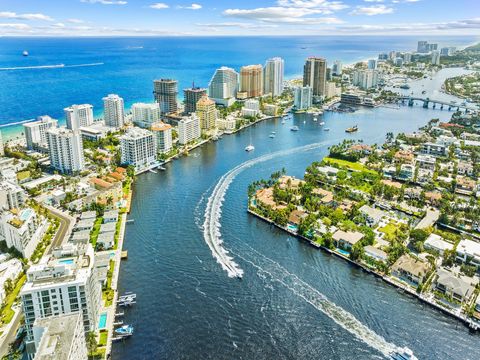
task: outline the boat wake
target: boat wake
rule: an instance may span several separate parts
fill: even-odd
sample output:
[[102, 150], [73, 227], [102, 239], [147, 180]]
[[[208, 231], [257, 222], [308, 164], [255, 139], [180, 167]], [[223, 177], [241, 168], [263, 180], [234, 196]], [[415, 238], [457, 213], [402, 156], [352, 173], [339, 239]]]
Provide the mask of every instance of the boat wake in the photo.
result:
[[209, 247], [213, 255], [217, 261], [228, 274], [229, 277], [236, 277], [241, 278], [243, 275], [243, 271], [230, 255], [228, 251], [223, 247], [223, 241], [221, 237], [221, 225], [220, 223], [222, 211], [222, 206], [225, 195], [230, 185], [237, 175], [246, 169], [255, 165], [281, 156], [285, 156], [300, 152], [310, 151], [327, 145], [339, 141], [339, 139], [333, 139], [331, 140], [307, 145], [290, 149], [279, 151], [261, 156], [247, 161], [237, 166], [222, 176], [215, 186], [208, 200], [204, 215], [203, 232], [205, 241]]
[[[248, 245], [244, 244], [250, 248], [250, 251], [242, 252], [244, 256], [238, 255], [241, 259], [250, 264], [256, 269], [259, 276], [263, 279], [277, 282], [314, 307], [326, 315], [337, 324], [371, 347], [376, 349], [386, 356], [399, 349], [396, 345], [388, 342], [381, 336], [360, 322], [354, 315], [332, 302], [324, 295], [316, 289], [301, 279], [296, 275], [291, 273], [278, 263], [255, 250]], [[254, 252], [251, 254], [254, 261], [246, 259], [248, 252]]]
[[87, 67], [104, 65], [103, 61], [98, 63], [76, 64], [71, 65], [59, 64], [50, 65], [30, 66], [10, 67], [6, 67], [0, 68], [0, 71], [24, 70], [39, 69], [45, 69], [66, 68]]

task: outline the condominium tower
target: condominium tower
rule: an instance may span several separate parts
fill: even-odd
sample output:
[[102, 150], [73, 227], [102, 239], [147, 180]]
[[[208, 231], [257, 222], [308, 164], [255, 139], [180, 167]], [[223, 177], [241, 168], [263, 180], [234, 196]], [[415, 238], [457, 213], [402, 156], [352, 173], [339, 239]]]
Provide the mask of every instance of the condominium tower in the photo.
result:
[[263, 68], [261, 64], [257, 65], [250, 65], [242, 67], [240, 73], [240, 91], [246, 93], [248, 97], [257, 97], [263, 95]]
[[312, 88], [313, 97], [319, 97], [325, 95], [326, 80], [326, 71], [327, 65], [325, 59], [316, 57], [310, 57], [306, 59], [304, 67], [303, 82], [303, 87], [308, 86]]
[[131, 108], [132, 116], [132, 120], [134, 124], [143, 128], [148, 128], [154, 123], [160, 121], [160, 108], [158, 103], [134, 103]]
[[156, 164], [157, 147], [157, 143], [151, 131], [144, 129], [134, 127], [129, 129], [120, 137], [121, 153], [121, 163], [125, 165], [130, 165], [134, 166], [136, 174]]
[[67, 129], [62, 127], [63, 128], [52, 128], [47, 131], [47, 140], [50, 158], [51, 167], [63, 173], [72, 174], [80, 172], [84, 169], [85, 165], [83, 150], [83, 145], [80, 131]]
[[124, 100], [120, 96], [113, 94], [109, 94], [108, 96], [103, 98], [104, 110], [104, 117], [105, 125], [112, 127], [117, 129], [123, 127], [125, 118], [124, 111]]
[[214, 101], [210, 99], [206, 94], [197, 102], [196, 107], [197, 109], [196, 113], [200, 121], [201, 129], [206, 131], [210, 130], [215, 129], [216, 126], [217, 112]]
[[73, 105], [64, 109], [65, 116], [66, 120], [66, 124], [68, 129], [75, 130], [79, 129], [81, 127], [85, 127], [89, 126], [94, 123], [93, 112], [93, 106], [89, 104], [83, 104], [79, 105]]
[[187, 114], [195, 112], [197, 109], [197, 103], [203, 96], [207, 94], [207, 89], [203, 88], [195, 87], [193, 84], [192, 88], [190, 88], [184, 89], [184, 106], [185, 104], [184, 112]]
[[225, 106], [230, 106], [234, 102], [238, 87], [239, 76], [236, 71], [230, 68], [226, 67], [222, 67], [216, 70], [209, 84], [208, 93], [211, 99], [215, 101], [218, 104]]
[[178, 80], [169, 79], [161, 79], [157, 80], [154, 80], [154, 98], [156, 102], [160, 105], [160, 110], [162, 114], [175, 113], [177, 110]]
[[53, 119], [49, 116], [45, 115], [46, 116], [39, 116], [36, 121], [31, 122], [23, 124], [27, 146], [28, 150], [46, 151], [48, 148], [47, 139], [47, 135], [46, 133], [50, 128], [57, 127], [58, 120]]
[[192, 141], [200, 138], [201, 134], [201, 130], [200, 121], [198, 117], [195, 113], [193, 113], [187, 117], [183, 117], [178, 123], [178, 136], [180, 145], [185, 145]]
[[313, 94], [312, 89], [309, 85], [304, 87], [296, 87], [294, 93], [294, 106], [296, 110], [305, 110], [311, 107], [312, 105], [312, 100]]
[[156, 140], [157, 146], [157, 153], [164, 153], [168, 152], [172, 149], [173, 145], [172, 138], [172, 125], [161, 122], [157, 122], [151, 126], [151, 130]]
[[273, 96], [277, 96], [281, 95], [283, 91], [284, 71], [284, 60], [279, 57], [275, 57], [267, 60], [264, 69], [264, 94], [270, 94]]

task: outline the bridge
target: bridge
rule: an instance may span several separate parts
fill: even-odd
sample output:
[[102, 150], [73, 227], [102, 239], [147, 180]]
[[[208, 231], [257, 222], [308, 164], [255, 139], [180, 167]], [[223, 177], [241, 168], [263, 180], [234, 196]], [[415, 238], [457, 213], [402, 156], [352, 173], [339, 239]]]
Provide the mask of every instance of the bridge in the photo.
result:
[[408, 96], [398, 96], [398, 101], [404, 104], [408, 101], [408, 106], [412, 106], [416, 104], [416, 101], [420, 102], [424, 108], [429, 108], [431, 103], [434, 110], [439, 106], [440, 111], [447, 107], [449, 111], [463, 111], [466, 113], [470, 110], [474, 111], [478, 109], [476, 105], [472, 104], [471, 105], [464, 103], [460, 104], [438, 100], [427, 98], [416, 97]]

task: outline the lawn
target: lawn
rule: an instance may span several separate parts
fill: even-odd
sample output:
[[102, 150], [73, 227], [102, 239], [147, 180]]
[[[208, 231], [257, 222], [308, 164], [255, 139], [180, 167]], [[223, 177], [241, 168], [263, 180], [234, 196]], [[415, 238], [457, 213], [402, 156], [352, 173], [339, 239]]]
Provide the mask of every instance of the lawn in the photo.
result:
[[327, 157], [326, 156], [323, 160], [328, 164], [332, 165], [336, 165], [340, 167], [344, 167], [352, 171], [364, 172], [368, 172], [374, 174], [378, 174], [375, 171], [367, 169], [363, 164], [356, 162], [352, 162], [345, 160]]
[[103, 221], [103, 217], [98, 217], [100, 218], [97, 218], [94, 224], [90, 237], [90, 241], [93, 247], [95, 248], [99, 233], [101, 225]]
[[1, 323], [4, 324], [8, 324], [11, 320], [13, 318], [14, 312], [11, 308], [21, 289], [26, 280], [26, 276], [24, 273], [17, 282], [15, 287], [13, 291], [7, 296], [5, 300], [4, 305], [1, 310]]
[[390, 222], [382, 228], [379, 229], [379, 231], [383, 232], [385, 235], [385, 239], [391, 241], [395, 239], [396, 235], [397, 227], [395, 223]]
[[31, 174], [30, 171], [26, 170], [17, 173], [17, 177], [18, 181], [22, 181], [26, 179], [30, 178]]
[[100, 333], [98, 344], [98, 346], [106, 346], [107, 343], [108, 333], [106, 330], [101, 330]]
[[113, 273], [115, 264], [114, 260], [110, 260], [109, 269], [107, 273], [106, 285], [102, 291], [102, 299], [103, 299], [105, 303], [105, 307], [111, 306], [113, 302], [114, 292], [111, 286]]

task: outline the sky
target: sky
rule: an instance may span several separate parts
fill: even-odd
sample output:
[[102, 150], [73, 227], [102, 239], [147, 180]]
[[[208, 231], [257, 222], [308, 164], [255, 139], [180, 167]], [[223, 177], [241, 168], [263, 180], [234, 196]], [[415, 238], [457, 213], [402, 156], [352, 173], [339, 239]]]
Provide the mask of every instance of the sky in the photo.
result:
[[194, 35], [198, 36], [221, 35], [410, 35], [480, 35], [480, 0], [294, 0], [194, 0], [164, 0], [160, 2], [153, 0], [0, 0], [0, 36], [87, 36]]

